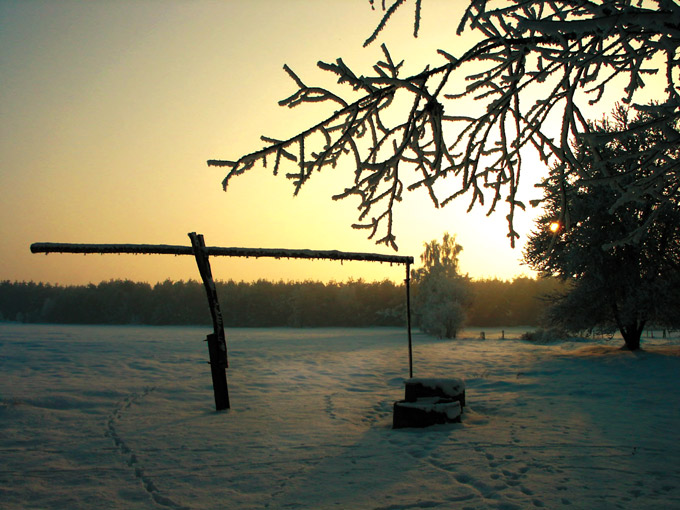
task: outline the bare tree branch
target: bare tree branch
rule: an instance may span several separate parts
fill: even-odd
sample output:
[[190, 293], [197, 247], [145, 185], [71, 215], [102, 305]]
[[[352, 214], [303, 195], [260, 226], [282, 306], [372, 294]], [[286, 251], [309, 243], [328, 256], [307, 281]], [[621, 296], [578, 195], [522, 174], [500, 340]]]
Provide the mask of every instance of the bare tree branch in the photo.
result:
[[[334, 63], [318, 62], [321, 69], [336, 74], [338, 83], [364, 95], [353, 101], [324, 88], [307, 86], [288, 66], [283, 67], [299, 89], [279, 104], [292, 108], [307, 103], [331, 102], [339, 108], [320, 122], [282, 141], [262, 137], [268, 146], [232, 161], [210, 160], [207, 164], [229, 168], [223, 185], [274, 155], [274, 174], [286, 159], [296, 163], [296, 171], [286, 173], [298, 192], [316, 171], [346, 159], [354, 164], [354, 183], [333, 198], [359, 197], [359, 221], [353, 227], [370, 229], [370, 238], [383, 231], [377, 242], [396, 248], [392, 211], [404, 192], [425, 187], [435, 206], [440, 207], [461, 196], [470, 194], [470, 207], [485, 206], [491, 215], [501, 203], [507, 204], [508, 236], [513, 247], [518, 235], [514, 228], [514, 212], [525, 207], [518, 195], [526, 151], [531, 150], [546, 164], [561, 167], [562, 179], [592, 179], [592, 170], [581, 165], [572, 148], [590, 137], [589, 119], [583, 108], [612, 96], [642, 109], [654, 109], [654, 117], [666, 125], [680, 117], [680, 93], [677, 82], [680, 77], [680, 6], [673, 0], [657, 0], [653, 6], [634, 0], [552, 0], [514, 0], [510, 1], [470, 0], [458, 26], [458, 34], [470, 29], [482, 33], [483, 39], [458, 57], [441, 49], [445, 63], [409, 77], [401, 77], [402, 62], [396, 64], [383, 44], [384, 58], [374, 65], [370, 76], [356, 75], [340, 58]], [[636, 199], [662, 200], [654, 190], [678, 188], [680, 173], [675, 159], [667, 157], [669, 148], [680, 144], [677, 130], [664, 130], [665, 140], [650, 150], [648, 157], [658, 170], [643, 181], [623, 182], [614, 175], [610, 184], [625, 188], [621, 201]], [[654, 73], [666, 78], [666, 96], [650, 107], [635, 104], [635, 97], [646, 85], [645, 79]], [[407, 0], [395, 0], [388, 6], [382, 1], [383, 17], [366, 44], [373, 42], [389, 23], [392, 15]], [[420, 27], [421, 0], [414, 0], [416, 34]], [[456, 182], [455, 188], [438, 186], [443, 177]], [[473, 115], [459, 115], [458, 111], [469, 111], [472, 99], [477, 102]], [[387, 111], [402, 120], [385, 123]], [[562, 124], [554, 130], [555, 118]]]

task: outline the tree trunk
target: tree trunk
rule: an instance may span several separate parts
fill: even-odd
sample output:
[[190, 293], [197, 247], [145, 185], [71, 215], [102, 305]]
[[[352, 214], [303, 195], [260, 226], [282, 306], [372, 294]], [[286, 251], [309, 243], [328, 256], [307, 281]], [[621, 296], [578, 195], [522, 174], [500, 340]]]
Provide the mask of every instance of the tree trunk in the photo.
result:
[[635, 322], [635, 323], [627, 325], [620, 327], [620, 331], [625, 343], [624, 348], [628, 350], [635, 351], [640, 349], [640, 342], [642, 331], [644, 327], [644, 322], [639, 323]]

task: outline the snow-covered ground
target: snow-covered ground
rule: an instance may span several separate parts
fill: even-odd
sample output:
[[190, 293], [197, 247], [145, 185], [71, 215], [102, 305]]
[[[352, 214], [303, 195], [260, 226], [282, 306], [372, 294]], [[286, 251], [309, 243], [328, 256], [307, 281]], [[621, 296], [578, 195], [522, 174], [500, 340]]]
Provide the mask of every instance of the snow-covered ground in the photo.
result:
[[228, 331], [231, 411], [215, 413], [204, 328], [101, 327], [0, 324], [0, 507], [4, 509], [146, 509], [150, 508], [229, 509], [524, 509], [528, 508], [627, 509], [680, 509], [680, 339], [644, 339], [645, 353], [618, 351], [619, 342], [566, 342], [538, 345], [514, 339], [474, 338], [444, 341], [414, 334], [414, 376], [461, 377], [467, 381], [467, 405], [461, 423], [418, 429], [391, 430], [392, 403], [403, 397], [403, 381], [408, 373], [405, 331], [396, 329], [245, 329]]

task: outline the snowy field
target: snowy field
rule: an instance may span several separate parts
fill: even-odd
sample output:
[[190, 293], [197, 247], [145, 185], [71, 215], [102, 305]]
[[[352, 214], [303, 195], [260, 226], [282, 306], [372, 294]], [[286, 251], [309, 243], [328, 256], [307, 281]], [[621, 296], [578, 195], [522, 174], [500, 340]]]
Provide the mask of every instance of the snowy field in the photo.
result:
[[414, 334], [414, 376], [463, 377], [467, 385], [467, 402], [462, 423], [419, 429], [391, 430], [392, 403], [403, 397], [403, 381], [408, 373], [405, 331], [397, 329], [244, 329], [227, 331], [231, 367], [228, 372], [232, 410], [215, 413], [204, 328], [102, 327], [0, 324], [0, 507], [4, 509], [392, 509], [525, 509], [530, 508], [619, 509], [680, 509], [680, 339], [644, 339], [645, 353], [618, 351], [619, 342], [564, 342], [538, 345], [487, 333], [487, 340], [472, 338], [444, 342], [419, 334]]

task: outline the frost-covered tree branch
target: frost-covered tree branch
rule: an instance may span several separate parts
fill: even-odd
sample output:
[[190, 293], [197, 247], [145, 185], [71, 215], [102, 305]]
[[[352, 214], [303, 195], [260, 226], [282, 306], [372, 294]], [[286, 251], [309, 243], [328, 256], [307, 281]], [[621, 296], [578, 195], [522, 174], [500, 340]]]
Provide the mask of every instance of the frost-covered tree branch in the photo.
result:
[[[526, 206], [516, 195], [528, 149], [534, 150], [546, 165], [559, 165], [562, 178], [592, 179], [592, 174], [575, 156], [572, 148], [590, 137], [587, 108], [605, 99], [616, 98], [652, 112], [660, 125], [668, 125], [680, 115], [679, 75], [680, 5], [673, 0], [642, 1], [624, 0], [559, 0], [548, 2], [533, 0], [471, 0], [458, 25], [458, 35], [473, 29], [482, 35], [482, 40], [460, 55], [440, 49], [440, 63], [412, 76], [402, 76], [402, 62], [397, 64], [383, 44], [383, 59], [374, 65], [371, 76], [356, 75], [340, 58], [334, 63], [318, 62], [321, 69], [336, 74], [338, 83], [351, 89], [345, 95], [306, 85], [287, 65], [285, 69], [299, 90], [279, 103], [288, 107], [321, 102], [337, 105], [334, 113], [306, 130], [284, 140], [263, 137], [265, 148], [231, 161], [211, 160], [207, 164], [230, 168], [222, 184], [260, 164], [273, 163], [275, 175], [284, 164], [297, 193], [316, 171], [346, 160], [354, 167], [354, 182], [333, 198], [359, 197], [359, 222], [353, 227], [369, 229], [371, 238], [381, 231], [378, 241], [396, 248], [393, 220], [394, 205], [402, 199], [404, 190], [426, 189], [437, 208], [465, 194], [470, 198], [469, 207], [484, 205], [492, 214], [500, 203], [506, 203], [511, 245], [518, 236], [513, 227], [515, 210]], [[622, 200], [663, 200], [670, 183], [680, 183], [676, 159], [667, 157], [668, 148], [679, 145], [678, 130], [667, 130], [664, 140], [648, 154], [659, 170], [651, 178], [626, 184]], [[635, 98], [651, 75], [661, 75], [665, 81], [665, 94], [655, 105], [636, 105]], [[389, 24], [392, 14], [408, 0], [397, 0], [381, 4], [385, 15], [366, 43], [372, 43]], [[419, 32], [422, 1], [414, 0], [414, 36]], [[623, 186], [615, 175], [611, 177], [611, 186]]]

